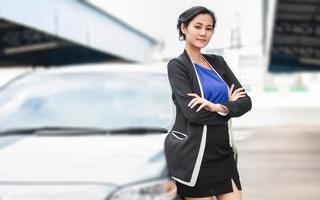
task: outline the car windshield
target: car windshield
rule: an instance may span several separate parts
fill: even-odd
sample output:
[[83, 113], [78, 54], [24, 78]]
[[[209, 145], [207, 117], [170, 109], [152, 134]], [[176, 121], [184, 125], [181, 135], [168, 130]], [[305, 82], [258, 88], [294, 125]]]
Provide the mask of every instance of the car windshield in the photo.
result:
[[127, 127], [161, 127], [166, 128], [170, 125], [172, 118], [171, 90], [166, 75], [161, 73], [143, 73], [122, 71], [120, 72], [103, 72], [42, 73], [36, 73], [18, 80], [4, 88], [0, 92], [0, 130], [7, 130], [11, 129], [50, 126], [81, 127], [94, 127], [106, 129], [111, 129]]

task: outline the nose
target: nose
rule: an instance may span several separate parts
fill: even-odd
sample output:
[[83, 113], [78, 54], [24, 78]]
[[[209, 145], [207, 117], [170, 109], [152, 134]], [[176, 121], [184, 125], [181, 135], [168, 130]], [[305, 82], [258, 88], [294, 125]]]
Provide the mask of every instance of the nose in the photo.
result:
[[205, 36], [206, 34], [206, 30], [205, 29], [201, 29], [200, 34], [201, 36]]

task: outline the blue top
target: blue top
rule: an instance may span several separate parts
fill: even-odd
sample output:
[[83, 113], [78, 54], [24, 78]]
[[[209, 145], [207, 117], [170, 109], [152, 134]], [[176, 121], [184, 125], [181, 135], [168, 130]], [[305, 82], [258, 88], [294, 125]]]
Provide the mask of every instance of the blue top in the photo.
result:
[[224, 81], [215, 71], [211, 70], [208, 69], [202, 66], [195, 63], [194, 64], [195, 66], [202, 85], [204, 96], [205, 99], [213, 103], [220, 103], [227, 102], [228, 100], [228, 87]]

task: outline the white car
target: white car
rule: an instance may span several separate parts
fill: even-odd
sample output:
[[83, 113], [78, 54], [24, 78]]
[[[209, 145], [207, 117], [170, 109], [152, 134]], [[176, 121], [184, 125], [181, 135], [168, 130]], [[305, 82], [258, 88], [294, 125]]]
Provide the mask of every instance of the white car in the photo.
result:
[[171, 99], [171, 92], [166, 73], [166, 64], [159, 67], [149, 65], [141, 66], [115, 64], [109, 65], [94, 65], [72, 66], [60, 68], [37, 70], [27, 73], [12, 80], [0, 88], [0, 200], [41, 200], [45, 199], [64, 200], [159, 200], [172, 199], [167, 196], [171, 191], [164, 188], [171, 182], [168, 176], [163, 149], [166, 133], [172, 122], [174, 108]]

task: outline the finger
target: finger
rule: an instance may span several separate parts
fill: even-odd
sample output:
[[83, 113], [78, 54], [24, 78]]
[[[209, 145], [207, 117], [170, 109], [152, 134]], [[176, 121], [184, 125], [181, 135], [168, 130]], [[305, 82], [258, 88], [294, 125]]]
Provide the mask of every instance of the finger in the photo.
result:
[[233, 92], [236, 93], [237, 93], [241, 91], [242, 90], [244, 90], [244, 87], [243, 89], [242, 87], [237, 89]]
[[244, 94], [239, 94], [239, 93], [233, 96], [236, 97], [244, 96]]
[[200, 99], [198, 99], [189, 107], [192, 108], [196, 105], [202, 102], [204, 100]]
[[195, 100], [196, 102], [197, 98], [193, 98], [189, 103], [188, 106], [189, 108], [191, 104], [192, 105], [194, 102]]
[[177, 188], [175, 187], [173, 187], [169, 189], [166, 194], [166, 198], [169, 199], [174, 199], [176, 196], [177, 192]]
[[232, 93], [232, 89], [233, 91], [234, 84], [232, 84], [230, 88], [228, 86], [228, 95], [229, 97]]
[[234, 98], [234, 100], [237, 100], [242, 97], [245, 97], [245, 95], [235, 95]]
[[231, 96], [244, 95], [246, 94], [246, 92], [238, 92], [240, 93], [235, 93]]
[[199, 95], [195, 93], [187, 93], [188, 96], [199, 97]]
[[195, 107], [197, 104], [202, 103], [203, 99], [199, 98], [197, 98], [197, 100], [193, 102], [193, 104], [189, 107], [191, 108]]
[[240, 92], [238, 93], [237, 94], [243, 95], [247, 94], [247, 92]]
[[169, 191], [166, 195], [166, 199], [174, 199], [175, 198], [177, 193], [177, 189], [173, 189]]
[[196, 97], [194, 98], [190, 101], [188, 105], [189, 107], [196, 101], [202, 98]]
[[230, 88], [231, 91], [231, 93], [234, 88], [234, 84], [232, 84]]
[[[234, 91], [232, 95], [235, 95], [240, 93], [240, 91]], [[242, 90], [241, 92], [243, 92]]]
[[197, 112], [201, 110], [201, 109], [207, 105], [207, 102], [203, 102], [196, 111]]
[[176, 195], [177, 189], [174, 183], [168, 183], [164, 185], [164, 189], [166, 192], [166, 197], [169, 199], [173, 199]]

